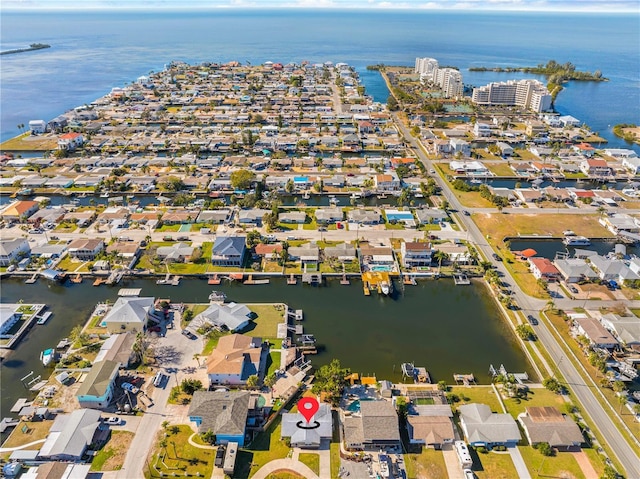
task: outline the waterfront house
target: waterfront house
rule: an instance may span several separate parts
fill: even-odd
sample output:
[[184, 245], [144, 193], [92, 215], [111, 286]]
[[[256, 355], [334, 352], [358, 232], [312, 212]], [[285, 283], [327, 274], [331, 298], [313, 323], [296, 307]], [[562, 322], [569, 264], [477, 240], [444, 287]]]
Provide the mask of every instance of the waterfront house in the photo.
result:
[[628, 348], [640, 353], [640, 318], [633, 316], [623, 316], [613, 313], [609, 313], [602, 316], [601, 322], [605, 328], [615, 334], [619, 342]]
[[50, 206], [45, 208], [40, 209], [30, 216], [27, 220], [28, 223], [33, 224], [49, 223], [52, 225], [57, 223], [62, 220], [62, 219], [66, 213], [66, 209], [61, 207], [52, 207]]
[[58, 138], [58, 150], [73, 151], [77, 148], [82, 146], [84, 142], [83, 135], [80, 133], [69, 132], [62, 135]]
[[118, 257], [130, 261], [138, 257], [141, 251], [140, 242], [132, 241], [116, 241], [108, 246], [106, 250], [108, 254], [114, 253]]
[[530, 445], [535, 446], [541, 443], [548, 443], [551, 447], [564, 450], [568, 450], [575, 447], [579, 447], [584, 441], [583, 435], [578, 426], [571, 418], [561, 413], [555, 407], [548, 406], [544, 407], [527, 407], [526, 412], [519, 414], [518, 420], [522, 426], [528, 441]]
[[104, 409], [108, 408], [115, 394], [116, 383], [119, 373], [120, 363], [116, 361], [106, 360], [94, 362], [91, 369], [77, 391], [76, 397], [81, 408]]
[[226, 444], [233, 441], [242, 447], [245, 443], [245, 436], [247, 425], [247, 420], [249, 413], [250, 393], [246, 391], [232, 391], [220, 390], [218, 391], [196, 391], [193, 395], [188, 412], [189, 420], [195, 423], [199, 433], [211, 432], [215, 434], [217, 444]]
[[343, 426], [345, 448], [349, 450], [359, 450], [376, 451], [387, 448], [392, 448], [400, 445], [400, 434], [397, 414], [392, 402], [382, 400], [380, 401], [360, 401], [361, 417], [346, 417]]
[[5, 267], [9, 266], [12, 262], [17, 262], [24, 257], [29, 256], [30, 250], [30, 245], [26, 238], [14, 238], [0, 239], [0, 266]]
[[[471, 153], [471, 148], [470, 144], [466, 141], [462, 139], [458, 138], [450, 138], [449, 142], [451, 149], [451, 153], [455, 155], [460, 153], [464, 157], [469, 157]], [[450, 134], [451, 130], [450, 129], [447, 133], [448, 136]], [[474, 163], [479, 163], [478, 161]]]
[[466, 175], [487, 176], [491, 174], [485, 165], [480, 162], [476, 160], [472, 161], [462, 161], [454, 160], [449, 163], [449, 168], [457, 174], [462, 175]]
[[401, 245], [401, 251], [403, 266], [408, 269], [416, 267], [427, 266], [431, 266], [433, 250], [430, 243], [420, 242], [408, 242], [404, 241]]
[[318, 224], [332, 224], [343, 220], [344, 215], [342, 209], [338, 207], [334, 207], [332, 208], [319, 208], [315, 210], [315, 214], [316, 220]]
[[597, 273], [599, 278], [606, 281], [613, 280], [623, 284], [627, 281], [635, 281], [640, 279], [640, 276], [633, 271], [623, 260], [597, 255], [592, 255], [589, 259], [593, 268]]
[[0, 335], [6, 334], [15, 324], [22, 317], [22, 313], [18, 311], [22, 305], [19, 304], [0, 304]]
[[314, 264], [320, 261], [320, 252], [319, 248], [315, 242], [311, 242], [295, 247], [289, 247], [288, 252], [290, 260], [295, 261], [300, 261], [302, 265], [309, 264]]
[[201, 210], [196, 220], [196, 223], [225, 224], [228, 223], [232, 215], [232, 211], [229, 209], [218, 209], [214, 210]]
[[221, 385], [228, 385], [241, 386], [245, 384], [249, 376], [263, 373], [267, 355], [263, 351], [261, 338], [253, 337], [237, 334], [230, 335], [221, 337], [216, 347], [206, 359], [206, 365], [210, 386]]
[[96, 238], [78, 238], [70, 243], [68, 246], [68, 252], [71, 257], [84, 261], [93, 261], [99, 253], [104, 249], [104, 243], [102, 239]]
[[374, 176], [374, 183], [376, 191], [381, 192], [396, 192], [400, 190], [401, 183], [399, 178], [395, 172], [388, 174], [378, 174]]
[[105, 326], [110, 333], [133, 332], [142, 332], [145, 328], [149, 320], [156, 320], [156, 312], [154, 306], [155, 301], [153, 297], [119, 297], [103, 319], [101, 324]]
[[490, 448], [497, 445], [514, 446], [521, 440], [521, 435], [516, 421], [508, 414], [493, 413], [487, 404], [466, 404], [459, 407], [460, 423], [466, 439], [469, 444], [473, 446], [482, 446]]
[[583, 173], [589, 177], [608, 177], [613, 175], [614, 173], [613, 169], [609, 166], [605, 160], [597, 158], [589, 158], [583, 160], [580, 164], [580, 169]]
[[640, 226], [635, 218], [625, 213], [615, 213], [613, 214], [600, 217], [598, 221], [601, 224], [611, 232], [616, 235], [620, 232], [640, 233]]
[[309, 449], [316, 449], [320, 448], [322, 441], [330, 442], [332, 435], [332, 414], [331, 407], [325, 403], [321, 403], [318, 410], [312, 418], [312, 422], [313, 428], [301, 427], [297, 425], [307, 423], [301, 413], [286, 413], [282, 414], [282, 420], [281, 439], [289, 438], [291, 447], [297, 447]]
[[35, 201], [26, 200], [14, 201], [5, 208], [0, 215], [1, 218], [6, 221], [24, 221], [39, 209], [39, 203]]
[[588, 281], [592, 281], [598, 278], [598, 275], [583, 258], [568, 258], [564, 259], [555, 259], [553, 262], [565, 282], [570, 283], [576, 283], [584, 280]]
[[261, 244], [256, 245], [254, 249], [255, 255], [270, 261], [276, 260], [280, 258], [280, 254], [283, 248], [281, 243], [271, 244], [259, 243]]
[[270, 213], [270, 210], [262, 209], [243, 209], [238, 212], [238, 223], [242, 225], [246, 225], [261, 226], [263, 218], [265, 214]]
[[442, 449], [443, 445], [453, 443], [455, 436], [452, 419], [453, 413], [449, 405], [430, 404], [432, 405], [424, 405], [412, 406], [407, 417], [407, 428], [410, 444], [417, 444], [436, 449]]
[[211, 263], [220, 266], [230, 266], [241, 267], [242, 265], [246, 249], [245, 237], [235, 236], [217, 236], [213, 246], [212, 252]]
[[172, 244], [171, 246], [166, 246], [158, 247], [156, 251], [156, 256], [160, 259], [164, 261], [180, 262], [184, 262], [189, 259], [192, 255], [195, 248], [187, 244], [182, 242]]
[[47, 124], [44, 120], [30, 120], [28, 124], [31, 134], [34, 135], [42, 134], [46, 132], [46, 128]]
[[561, 275], [559, 270], [556, 267], [549, 259], [540, 257], [528, 257], [529, 266], [533, 274], [536, 279], [542, 279], [549, 282], [554, 282], [558, 280]]
[[574, 319], [574, 323], [577, 333], [586, 337], [594, 347], [606, 349], [613, 349], [620, 344], [618, 341], [600, 322], [593, 318], [583, 317]]
[[108, 439], [108, 428], [101, 429], [101, 412], [93, 409], [79, 409], [67, 414], [59, 414], [54, 421], [44, 442], [38, 454], [38, 458], [56, 461], [80, 461], [90, 446], [98, 447]]
[[335, 258], [341, 261], [352, 261], [356, 259], [356, 248], [352, 245], [348, 243], [341, 243], [334, 246], [329, 246], [324, 249], [324, 258]]
[[497, 142], [496, 145], [500, 150], [502, 158], [503, 157], [509, 157], [513, 155], [514, 151], [513, 147], [509, 144], [504, 142]]
[[98, 353], [94, 361], [95, 363], [106, 360], [113, 361], [120, 363], [123, 367], [127, 368], [138, 359], [133, 347], [136, 340], [136, 334], [130, 332], [117, 334], [111, 334], [102, 344]]
[[193, 320], [195, 325], [205, 322], [219, 329], [223, 329], [234, 332], [241, 330], [247, 326], [249, 322], [255, 315], [245, 304], [233, 303], [221, 304], [213, 303], [205, 310], [197, 315]]
[[200, 210], [168, 210], [162, 215], [161, 220], [164, 224], [170, 225], [175, 224], [187, 224], [195, 222]]

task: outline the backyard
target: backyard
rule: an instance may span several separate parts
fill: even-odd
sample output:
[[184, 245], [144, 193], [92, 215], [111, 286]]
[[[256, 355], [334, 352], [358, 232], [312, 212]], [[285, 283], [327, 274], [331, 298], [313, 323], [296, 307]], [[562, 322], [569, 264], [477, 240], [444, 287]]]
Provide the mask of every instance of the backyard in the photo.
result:
[[156, 445], [149, 463], [149, 468], [145, 473], [146, 478], [157, 478], [169, 476], [188, 476], [210, 477], [213, 469], [214, 450], [198, 448], [190, 444], [188, 440], [193, 433], [192, 429], [186, 425], [168, 427], [159, 433]]

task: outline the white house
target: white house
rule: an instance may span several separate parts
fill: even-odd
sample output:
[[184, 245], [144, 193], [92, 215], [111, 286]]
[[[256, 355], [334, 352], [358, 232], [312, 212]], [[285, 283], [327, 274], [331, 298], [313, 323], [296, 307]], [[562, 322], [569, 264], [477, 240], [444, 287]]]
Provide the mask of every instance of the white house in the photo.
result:
[[47, 124], [44, 120], [33, 120], [29, 121], [29, 128], [31, 132], [31, 134], [42, 134], [46, 132], [46, 128]]
[[72, 151], [81, 146], [85, 142], [81, 133], [67, 133], [62, 135], [58, 139], [58, 149], [63, 150]]
[[23, 256], [28, 256], [30, 249], [28, 241], [24, 238], [15, 238], [11, 239], [4, 239], [0, 240], [0, 266], [7, 267], [14, 261], [16, 261]]

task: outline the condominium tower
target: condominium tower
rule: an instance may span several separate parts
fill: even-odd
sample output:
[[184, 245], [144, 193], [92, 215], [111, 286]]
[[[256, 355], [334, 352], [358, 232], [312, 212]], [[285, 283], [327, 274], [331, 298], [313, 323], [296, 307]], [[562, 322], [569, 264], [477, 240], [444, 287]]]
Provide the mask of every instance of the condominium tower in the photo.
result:
[[424, 83], [428, 82], [437, 85], [442, 89], [444, 98], [453, 98], [462, 96], [463, 88], [462, 76], [460, 72], [453, 68], [440, 68], [437, 60], [430, 58], [416, 58], [415, 72], [420, 74], [420, 81]]
[[480, 87], [473, 88], [472, 101], [477, 104], [490, 105], [507, 105], [523, 107], [538, 112], [546, 111], [551, 109], [552, 98], [546, 87], [539, 80], [527, 79], [523, 80], [512, 80], [505, 82], [496, 82]]

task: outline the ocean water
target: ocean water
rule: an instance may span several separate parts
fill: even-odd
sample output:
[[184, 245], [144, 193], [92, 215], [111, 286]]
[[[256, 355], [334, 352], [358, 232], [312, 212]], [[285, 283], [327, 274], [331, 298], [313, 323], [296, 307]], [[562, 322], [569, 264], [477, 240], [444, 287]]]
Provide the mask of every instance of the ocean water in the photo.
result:
[[554, 59], [560, 62], [570, 61], [582, 70], [601, 70], [611, 81], [604, 83], [571, 82], [559, 96], [556, 107], [559, 112], [576, 116], [619, 146], [626, 145], [614, 139], [609, 128], [616, 123], [640, 123], [640, 23], [637, 16], [616, 14], [425, 12], [421, 11], [392, 12], [277, 10], [265, 11], [244, 10], [177, 13], [117, 12], [47, 13], [3, 12], [0, 38], [3, 50], [40, 42], [52, 44], [50, 49], [2, 57], [0, 66], [1, 136], [4, 140], [18, 133], [17, 125], [33, 119], [50, 119], [73, 107], [89, 102], [140, 76], [159, 69], [172, 60], [221, 62], [233, 60], [255, 63], [274, 61], [348, 62], [357, 68], [369, 93], [381, 102], [386, 100], [387, 92], [377, 73], [365, 70], [368, 64], [413, 65], [417, 56], [435, 57], [444, 65], [455, 65], [461, 69], [465, 84], [478, 85], [519, 76], [493, 73], [474, 73], [467, 70], [471, 66], [517, 66], [534, 65]]

